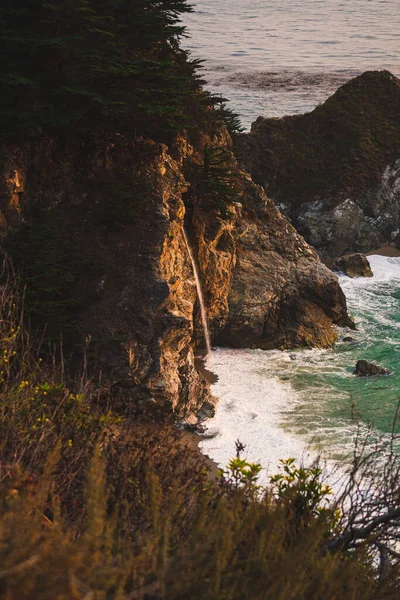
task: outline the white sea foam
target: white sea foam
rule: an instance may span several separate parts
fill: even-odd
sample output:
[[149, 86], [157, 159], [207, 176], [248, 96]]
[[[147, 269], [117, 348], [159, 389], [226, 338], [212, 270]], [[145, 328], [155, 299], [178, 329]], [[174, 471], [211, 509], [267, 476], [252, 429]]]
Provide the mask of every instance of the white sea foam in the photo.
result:
[[267, 372], [269, 353], [255, 350], [238, 350], [216, 349], [207, 357], [207, 368], [218, 374], [218, 382], [211, 387], [213, 392], [219, 399], [215, 417], [207, 422], [207, 435], [211, 437], [202, 441], [201, 449], [222, 467], [226, 466], [235, 451], [235, 440], [240, 439], [246, 446], [246, 455], [249, 460], [261, 462], [267, 473], [276, 472], [279, 459], [291, 457], [300, 459], [308, 457], [307, 447], [303, 441], [285, 432], [280, 426], [282, 413], [300, 399], [290, 385], [282, 382]]
[[389, 257], [374, 255], [368, 257], [374, 276], [369, 278], [358, 277], [352, 279], [343, 275], [339, 277], [340, 284], [346, 296], [350, 309], [360, 313], [360, 325], [362, 330], [367, 316], [373, 316], [374, 320], [382, 326], [396, 329], [400, 329], [400, 323], [392, 318], [390, 309], [398, 307], [398, 299], [392, 296], [394, 290], [399, 288], [400, 282], [400, 257]]
[[[363, 395], [362, 403], [357, 404], [358, 400], [353, 372], [356, 358], [362, 358], [364, 354], [357, 356], [357, 347], [364, 353], [369, 345], [378, 342], [384, 326], [389, 332], [400, 325], [391, 316], [391, 308], [399, 307], [391, 293], [400, 285], [400, 258], [370, 256], [370, 261], [374, 277], [351, 279], [342, 275], [339, 280], [349, 302], [350, 311], [357, 311], [358, 331], [350, 333], [354, 340], [353, 345], [339, 344], [337, 350], [320, 350], [273, 351], [220, 349], [214, 350], [207, 358], [207, 368], [219, 376], [211, 391], [219, 398], [215, 417], [206, 423], [208, 439], [201, 442], [202, 451], [224, 468], [235, 451], [235, 440], [240, 439], [246, 446], [247, 457], [254, 461], [260, 461], [265, 469], [264, 475], [277, 472], [279, 459], [291, 457], [310, 463], [316, 456], [321, 454], [331, 460], [345, 461], [352, 450], [355, 437], [360, 427], [359, 420], [351, 418], [354, 410], [368, 411], [368, 403]], [[394, 347], [399, 342], [390, 339], [386, 342]], [[343, 383], [342, 387], [335, 387], [334, 382], [339, 379]]]

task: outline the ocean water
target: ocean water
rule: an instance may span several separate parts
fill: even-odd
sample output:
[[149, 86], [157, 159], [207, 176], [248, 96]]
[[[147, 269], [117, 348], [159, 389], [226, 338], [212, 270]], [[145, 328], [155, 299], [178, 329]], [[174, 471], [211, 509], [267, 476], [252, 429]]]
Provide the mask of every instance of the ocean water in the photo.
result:
[[400, 75], [400, 0], [286, 0], [282, 2], [274, 0], [194, 0], [194, 12], [184, 16], [189, 36], [183, 43], [192, 52], [192, 56], [205, 60], [204, 75], [208, 89], [229, 99], [231, 108], [241, 114], [243, 125], [247, 128], [259, 115], [273, 117], [310, 111], [350, 78], [367, 70], [387, 69], [396, 75]]
[[[347, 297], [349, 311], [355, 319], [358, 331], [340, 330], [340, 337], [352, 336], [352, 342], [339, 341], [333, 349], [317, 350], [273, 351], [216, 349], [207, 357], [207, 368], [218, 375], [218, 381], [211, 389], [219, 399], [215, 417], [207, 422], [206, 439], [201, 442], [202, 450], [221, 466], [225, 466], [234, 453], [234, 443], [238, 438], [245, 444], [248, 458], [263, 463], [266, 473], [275, 473], [279, 459], [291, 457], [308, 462], [318, 455], [332, 464], [346, 463], [353, 450], [357, 435], [377, 437], [389, 435], [393, 428], [398, 434], [400, 427], [394, 420], [400, 396], [400, 259], [372, 255], [369, 259], [374, 273], [373, 278], [356, 278], [340, 277], [340, 283]], [[373, 361], [391, 370], [389, 376], [361, 378], [354, 375], [355, 364], [360, 358]]]
[[[356, 435], [388, 435], [393, 427], [393, 420], [400, 395], [400, 369], [398, 362], [400, 347], [400, 259], [374, 256], [370, 258], [374, 274], [371, 279], [341, 277], [340, 282], [348, 300], [349, 310], [356, 320], [358, 331], [346, 333], [353, 338], [352, 342], [339, 341], [332, 350], [269, 351], [216, 349], [207, 357], [207, 368], [216, 373], [219, 378], [212, 391], [219, 399], [215, 417], [206, 424], [208, 438], [202, 441], [202, 450], [224, 467], [234, 453], [236, 438], [245, 443], [248, 458], [262, 462], [266, 473], [276, 472], [279, 459], [290, 457], [308, 460], [320, 454], [331, 462], [345, 463], [351, 453]], [[194, 0], [194, 12], [184, 16], [189, 36], [183, 41], [194, 57], [204, 59], [204, 76], [208, 89], [229, 99], [231, 108], [239, 113], [246, 128], [260, 115], [273, 117], [310, 111], [350, 78], [368, 70], [386, 69], [400, 77], [400, 0], [221, 0]], [[354, 367], [358, 359], [372, 360], [390, 369], [390, 376], [365, 379], [354, 376]]]

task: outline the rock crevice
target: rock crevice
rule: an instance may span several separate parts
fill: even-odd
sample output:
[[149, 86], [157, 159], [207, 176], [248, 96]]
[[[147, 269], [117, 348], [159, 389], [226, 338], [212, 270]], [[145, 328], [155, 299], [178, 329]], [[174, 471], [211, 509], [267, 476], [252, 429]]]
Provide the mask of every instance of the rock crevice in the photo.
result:
[[[53, 325], [54, 338], [62, 333], [72, 355], [78, 355], [89, 337], [91, 364], [102, 372], [132, 410], [155, 406], [184, 418], [212, 408], [208, 384], [195, 368], [194, 351], [202, 345], [202, 332], [192, 268], [183, 236], [183, 227], [187, 227], [198, 263], [213, 342], [235, 347], [284, 348], [299, 346], [330, 346], [336, 338], [332, 324], [349, 324], [345, 300], [334, 274], [321, 263], [317, 255], [259, 187], [237, 166], [229, 136], [223, 131], [216, 137], [207, 137], [195, 146], [183, 135], [170, 148], [147, 139], [128, 139], [119, 134], [85, 147], [50, 138], [2, 147], [0, 221], [3, 247], [14, 257], [17, 268], [33, 290], [41, 290], [42, 296], [33, 294], [28, 303], [36, 326]], [[228, 157], [229, 176], [236, 193], [225, 190], [224, 202], [209, 186], [202, 189], [191, 173], [199, 173], [209, 144]], [[42, 261], [50, 261], [58, 276], [54, 291], [43, 278]], [[71, 321], [51, 323], [52, 316], [64, 307]], [[53, 312], [43, 312], [49, 305]]]

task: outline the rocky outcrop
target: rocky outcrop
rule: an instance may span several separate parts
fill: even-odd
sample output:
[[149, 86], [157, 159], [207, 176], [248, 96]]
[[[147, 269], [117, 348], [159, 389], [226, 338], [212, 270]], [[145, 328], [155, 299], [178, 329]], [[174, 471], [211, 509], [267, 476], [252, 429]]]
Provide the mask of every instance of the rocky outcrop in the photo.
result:
[[376, 365], [365, 360], [359, 360], [356, 365], [354, 373], [356, 375], [364, 377], [380, 375], [388, 375], [389, 371], [385, 368], [380, 367]]
[[365, 255], [358, 253], [350, 254], [341, 257], [336, 261], [334, 265], [334, 269], [352, 278], [359, 276], [364, 277], [372, 277], [373, 273], [369, 262]]
[[[328, 347], [334, 343], [337, 334], [331, 324], [354, 327], [346, 312], [346, 301], [335, 275], [321, 263], [317, 254], [305, 241], [266, 195], [262, 188], [254, 183], [248, 175], [240, 170], [234, 158], [233, 170], [236, 177], [237, 199], [221, 209], [205, 209], [198, 197], [190, 227], [202, 275], [209, 322], [214, 344], [233, 347], [278, 348], [305, 347]], [[230, 139], [222, 138], [218, 142], [229, 151]]]
[[307, 241], [325, 257], [334, 257], [351, 252], [367, 252], [393, 240], [400, 230], [400, 80], [387, 71], [367, 72], [343, 85], [332, 97], [309, 114], [273, 119], [258, 118], [253, 125], [250, 133], [237, 136], [236, 149], [245, 167], [285, 214], [291, 218], [294, 225]]
[[237, 214], [236, 233], [236, 259], [232, 274], [232, 281], [228, 296], [229, 310], [225, 327], [216, 337], [216, 343], [235, 347], [276, 348], [307, 347], [315, 346], [326, 347], [331, 346], [337, 337], [331, 323], [352, 327], [354, 323], [348, 318], [345, 308], [345, 299], [336, 278], [319, 260], [317, 255], [267, 197], [262, 189], [247, 178], [244, 185], [244, 208]]
[[[92, 364], [102, 371], [123, 401], [131, 403], [133, 409], [154, 405], [168, 411], [173, 410], [182, 416], [195, 412], [210, 400], [207, 383], [194, 367], [193, 332], [193, 310], [196, 300], [195, 281], [182, 234], [185, 211], [182, 195], [187, 186], [178, 164], [169, 155], [165, 146], [146, 140], [129, 141], [120, 136], [116, 136], [99, 145], [81, 148], [51, 139], [3, 150], [6, 159], [2, 166], [3, 191], [1, 209], [3, 217], [3, 243], [16, 260], [30, 286], [41, 290], [41, 302], [44, 307], [52, 300], [45, 293], [39, 265], [46, 259], [33, 241], [40, 235], [40, 245], [46, 249], [47, 238], [52, 237], [53, 267], [54, 278], [63, 276], [65, 247], [70, 267], [68, 288], [62, 290], [73, 322], [63, 323], [61, 330], [54, 331], [54, 338], [62, 333], [65, 340], [72, 328], [70, 348], [75, 353], [79, 338], [82, 346], [90, 339], [89, 354]], [[40, 327], [54, 316], [40, 313], [33, 307]], [[50, 282], [55, 288], [49, 295], [60, 295], [55, 282]], [[60, 302], [52, 312], [63, 310]]]
[[[143, 139], [127, 139], [119, 134], [85, 146], [49, 138], [2, 147], [0, 223], [3, 242], [28, 285], [27, 307], [39, 327], [47, 323], [55, 338], [62, 332], [66, 351], [76, 357], [86, 345], [92, 368], [103, 371], [103, 376], [115, 390], [115, 396], [136, 410], [152, 406], [186, 417], [199, 413], [203, 416], [213, 407], [207, 383], [194, 367], [194, 348], [203, 342], [193, 270], [183, 236], [184, 226], [198, 261], [213, 342], [237, 347], [284, 348], [296, 346], [328, 346], [336, 339], [332, 324], [351, 324], [347, 316], [345, 300], [334, 274], [321, 263], [318, 257], [264, 193], [238, 166], [231, 152], [229, 137], [225, 132], [192, 145], [186, 137], [179, 137], [171, 148]], [[238, 193], [221, 207], [207, 205], [186, 164], [202, 165], [206, 143], [212, 143], [230, 154], [230, 168]]]

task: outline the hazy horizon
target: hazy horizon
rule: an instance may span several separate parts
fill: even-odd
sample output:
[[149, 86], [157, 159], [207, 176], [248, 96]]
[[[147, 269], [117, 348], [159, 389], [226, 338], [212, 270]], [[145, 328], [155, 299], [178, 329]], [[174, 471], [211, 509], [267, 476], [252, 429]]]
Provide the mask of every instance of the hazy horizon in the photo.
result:
[[185, 16], [184, 22], [188, 29], [189, 38], [183, 44], [191, 50], [193, 56], [205, 60], [205, 78], [210, 89], [231, 99], [231, 106], [241, 114], [246, 126], [260, 114], [275, 116], [308, 111], [326, 98], [343, 82], [364, 71], [386, 69], [400, 76], [400, 1], [370, 0], [290, 0], [282, 4], [269, 0], [197, 0], [194, 5], [194, 12]]

